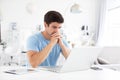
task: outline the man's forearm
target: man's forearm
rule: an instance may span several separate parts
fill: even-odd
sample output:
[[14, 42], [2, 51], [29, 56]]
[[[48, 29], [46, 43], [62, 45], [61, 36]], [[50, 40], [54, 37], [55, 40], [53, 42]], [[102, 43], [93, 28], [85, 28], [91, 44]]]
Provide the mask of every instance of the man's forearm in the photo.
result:
[[63, 44], [59, 45], [61, 46], [63, 56], [64, 56], [66, 60], [67, 58], [68, 57], [70, 53], [70, 49], [68, 48]]
[[44, 61], [48, 56], [54, 45], [51, 43], [49, 43], [43, 50], [32, 55], [31, 54], [30, 60], [30, 64], [31, 62], [32, 67], [36, 67]]

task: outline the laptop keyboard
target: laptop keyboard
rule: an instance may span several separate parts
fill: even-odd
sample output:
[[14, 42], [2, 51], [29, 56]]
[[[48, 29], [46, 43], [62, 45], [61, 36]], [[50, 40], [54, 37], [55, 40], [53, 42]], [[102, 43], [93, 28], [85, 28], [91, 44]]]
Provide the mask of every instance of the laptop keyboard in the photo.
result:
[[40, 66], [41, 71], [42, 70], [46, 70], [55, 72], [59, 72], [62, 67], [63, 66]]

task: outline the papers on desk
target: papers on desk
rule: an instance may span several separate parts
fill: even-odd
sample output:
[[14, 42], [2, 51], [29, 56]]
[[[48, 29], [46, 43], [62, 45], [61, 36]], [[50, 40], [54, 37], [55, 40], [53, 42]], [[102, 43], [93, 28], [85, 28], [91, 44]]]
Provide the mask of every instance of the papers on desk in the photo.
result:
[[37, 72], [37, 70], [35, 69], [12, 69], [14, 70], [10, 70], [4, 71], [5, 73], [14, 74], [18, 75], [23, 74], [35, 72]]

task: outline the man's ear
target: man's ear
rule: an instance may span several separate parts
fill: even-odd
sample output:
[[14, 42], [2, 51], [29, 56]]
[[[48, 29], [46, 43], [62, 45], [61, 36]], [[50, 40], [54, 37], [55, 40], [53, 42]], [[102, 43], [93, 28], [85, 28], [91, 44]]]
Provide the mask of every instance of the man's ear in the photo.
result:
[[46, 27], [46, 22], [44, 22], [44, 26]]
[[47, 27], [48, 27], [48, 25], [45, 21], [44, 23], [44, 26]]

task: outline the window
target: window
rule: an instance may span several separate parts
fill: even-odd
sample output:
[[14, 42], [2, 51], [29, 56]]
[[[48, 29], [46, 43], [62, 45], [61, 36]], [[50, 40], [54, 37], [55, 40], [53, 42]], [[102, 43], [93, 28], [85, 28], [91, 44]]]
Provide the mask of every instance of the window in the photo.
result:
[[103, 28], [100, 32], [100, 37], [102, 34], [102, 38], [101, 36], [100, 39], [101, 37], [100, 42], [98, 42], [100, 45], [105, 46], [120, 46], [120, 0], [107, 0], [106, 16], [105, 22], [103, 27], [102, 25]]
[[107, 17], [106, 21], [107, 19], [106, 24], [106, 41], [107, 45], [116, 46], [120, 46], [120, 7], [116, 7], [116, 8], [109, 10], [108, 9]]

